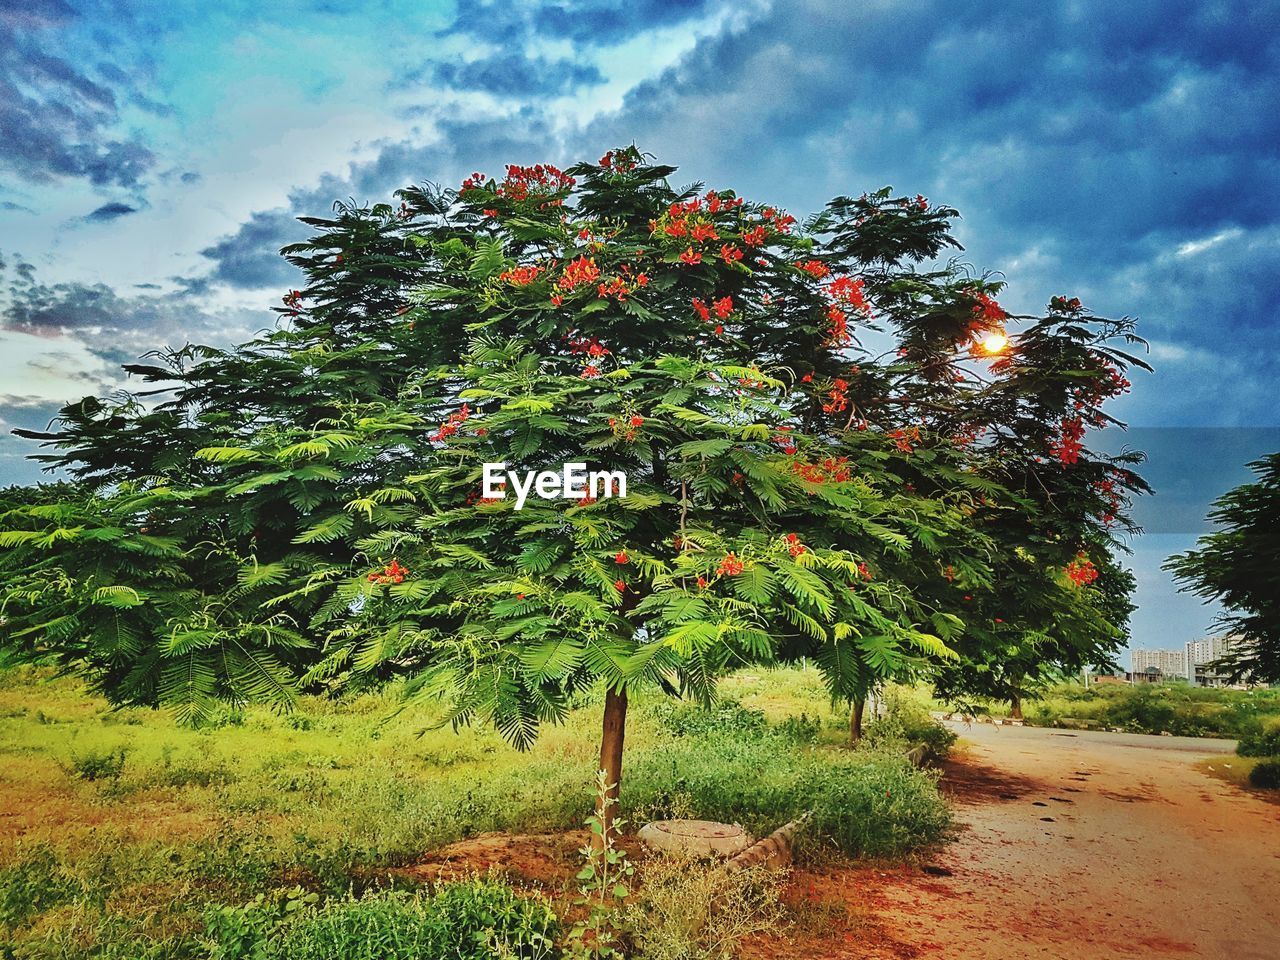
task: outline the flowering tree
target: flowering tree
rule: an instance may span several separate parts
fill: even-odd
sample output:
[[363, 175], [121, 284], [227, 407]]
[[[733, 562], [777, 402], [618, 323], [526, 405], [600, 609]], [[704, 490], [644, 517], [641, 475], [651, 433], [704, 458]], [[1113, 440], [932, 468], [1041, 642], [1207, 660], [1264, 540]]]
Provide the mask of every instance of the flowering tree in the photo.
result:
[[[520, 747], [564, 713], [575, 689], [604, 684], [601, 768], [617, 790], [629, 691], [646, 682], [707, 702], [718, 675], [738, 664], [813, 657], [836, 698], [857, 702], [886, 677], [933, 676], [958, 693], [1076, 659], [1105, 659], [1128, 612], [1109, 530], [1140, 481], [1121, 463], [1087, 453], [1083, 435], [1133, 359], [1109, 344], [1132, 336], [1128, 322], [1094, 319], [1074, 301], [1055, 302], [1043, 318], [1010, 318], [996, 300], [1001, 284], [937, 262], [957, 211], [884, 192], [835, 200], [803, 226], [782, 210], [723, 189], [671, 186], [672, 172], [629, 147], [568, 169], [510, 166], [501, 180], [475, 173], [456, 190], [406, 189], [399, 207], [343, 208], [308, 242], [286, 250], [310, 282], [285, 296], [281, 330], [230, 353], [191, 347], [130, 370], [174, 392], [151, 410], [131, 399], [67, 408], [45, 456], [80, 479], [76, 493], [4, 513], [0, 544], [15, 550], [17, 574], [5, 589], [5, 645], [25, 656], [55, 655], [88, 669], [111, 697], [128, 702], [167, 702], [194, 719], [217, 697], [288, 699], [295, 684], [340, 685], [405, 675], [410, 693], [447, 698], [451, 722], [490, 721]], [[516, 472], [573, 464], [626, 477], [626, 492], [523, 501], [484, 490], [485, 463]], [[1011, 345], [1005, 326], [1018, 319], [1031, 324]]]

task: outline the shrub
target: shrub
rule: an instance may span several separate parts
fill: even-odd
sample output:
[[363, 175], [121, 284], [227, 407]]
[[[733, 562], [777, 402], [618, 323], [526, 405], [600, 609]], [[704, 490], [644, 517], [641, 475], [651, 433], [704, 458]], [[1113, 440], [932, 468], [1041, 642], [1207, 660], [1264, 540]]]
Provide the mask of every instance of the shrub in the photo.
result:
[[48, 847], [41, 846], [16, 863], [0, 869], [0, 927], [15, 928], [26, 920], [74, 897], [80, 892], [79, 883], [64, 874], [57, 858]]
[[626, 809], [660, 810], [664, 799], [693, 817], [739, 823], [760, 837], [806, 812], [814, 811], [806, 849], [809, 854], [834, 847], [848, 856], [894, 856], [941, 838], [950, 817], [932, 774], [915, 769], [901, 752], [798, 747], [793, 741], [775, 734], [752, 739], [683, 738], [661, 752], [638, 756], [623, 787], [622, 798]]
[[123, 748], [113, 751], [90, 751], [86, 753], [72, 756], [69, 767], [71, 773], [83, 780], [92, 781], [105, 781], [118, 782], [124, 770], [127, 753]]
[[762, 711], [747, 708], [734, 700], [724, 699], [707, 708], [697, 704], [658, 701], [649, 708], [665, 730], [678, 737], [712, 735], [762, 735], [768, 728], [767, 719]]
[[924, 746], [925, 761], [934, 762], [945, 758], [958, 737], [932, 718], [926, 707], [912, 696], [909, 688], [890, 686], [884, 691], [885, 715], [870, 725], [864, 738], [866, 745], [873, 748], [891, 747], [898, 749]]
[[543, 960], [559, 956], [553, 942], [560, 929], [555, 913], [544, 899], [518, 896], [510, 887], [489, 878], [444, 886], [432, 898], [397, 893], [382, 893], [334, 902], [304, 914], [273, 941], [263, 957], [273, 960], [416, 960], [429, 957], [448, 957], [452, 960], [492, 960], [497, 957]]
[[1251, 786], [1266, 789], [1280, 789], [1280, 759], [1262, 760], [1252, 768], [1249, 775], [1249, 782]]
[[1280, 718], [1273, 718], [1253, 727], [1242, 735], [1237, 746], [1238, 755], [1248, 757], [1280, 757]]
[[749, 936], [777, 929], [782, 923], [785, 915], [778, 896], [783, 874], [760, 867], [730, 872], [720, 865], [670, 856], [657, 856], [646, 861], [639, 870], [640, 888], [625, 910], [624, 926], [632, 932], [635, 960], [725, 960], [736, 955], [739, 944]]

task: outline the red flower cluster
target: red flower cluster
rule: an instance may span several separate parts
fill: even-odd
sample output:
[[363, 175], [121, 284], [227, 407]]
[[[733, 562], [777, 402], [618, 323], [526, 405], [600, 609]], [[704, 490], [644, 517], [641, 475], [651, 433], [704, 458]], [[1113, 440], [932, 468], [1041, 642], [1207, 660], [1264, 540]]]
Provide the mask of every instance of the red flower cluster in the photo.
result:
[[784, 454], [791, 455], [795, 453], [797, 449], [792, 433], [792, 427], [788, 426], [780, 426], [777, 433], [773, 438], [773, 442], [778, 445]]
[[730, 265], [743, 259], [743, 251], [735, 244], [724, 244], [721, 248], [720, 255], [725, 264]]
[[385, 566], [382, 571], [376, 571], [369, 573], [367, 578], [368, 582], [384, 585], [386, 584], [403, 582], [409, 571], [399, 565], [398, 560], [393, 558], [390, 564]]
[[970, 289], [966, 292], [974, 301], [971, 311], [975, 321], [982, 325], [990, 325], [999, 324], [1007, 318], [1007, 314], [994, 298], [979, 290]]
[[600, 158], [599, 165], [606, 169], [610, 169], [620, 172], [627, 172], [635, 168], [639, 159], [639, 153], [633, 146], [625, 149], [617, 151], [610, 150]]
[[1078, 417], [1063, 420], [1060, 429], [1060, 436], [1051, 443], [1050, 452], [1064, 465], [1072, 465], [1078, 462], [1083, 446], [1082, 441], [1085, 429], [1082, 419]]
[[497, 193], [517, 202], [527, 199], [532, 195], [546, 195], [570, 188], [576, 184], [576, 180], [553, 165], [547, 164], [538, 164], [531, 167], [524, 167], [517, 165], [508, 165], [506, 177], [502, 185], [498, 188]]
[[679, 255], [679, 260], [687, 265], [694, 265], [702, 262], [702, 254], [690, 246]]
[[713, 309], [717, 318], [726, 319], [732, 314], [734, 309], [732, 299], [729, 295], [714, 301]]
[[783, 211], [768, 207], [762, 209], [762, 215], [767, 222], [771, 223], [774, 228], [779, 232], [785, 234], [790, 232], [790, 227], [796, 222], [796, 218]]
[[786, 534], [785, 539], [790, 555], [794, 558], [806, 552], [806, 548], [804, 544], [800, 542], [798, 535], [794, 533]]
[[535, 281], [544, 268], [540, 266], [519, 266], [503, 272], [499, 277], [500, 281], [518, 287], [527, 286]]
[[766, 228], [762, 225], [760, 225], [742, 234], [742, 238], [743, 243], [749, 246], [756, 247], [763, 245], [766, 241], [767, 233]]
[[1077, 297], [1068, 298], [1064, 296], [1056, 296], [1051, 298], [1049, 305], [1050, 310], [1057, 312], [1077, 313], [1082, 311], [1083, 307], [1081, 301]]
[[629, 557], [625, 550], [622, 550], [616, 553], [614, 559], [616, 564], [621, 565], [626, 565], [629, 561]]
[[912, 427], [908, 429], [898, 429], [888, 432], [887, 436], [895, 442], [895, 446], [901, 452], [909, 454], [913, 452], [915, 444], [919, 444], [921, 439], [919, 427]]
[[566, 335], [567, 344], [572, 354], [583, 354], [595, 358], [599, 358], [611, 353], [596, 337], [571, 339]]
[[834, 304], [830, 304], [827, 309], [825, 315], [830, 324], [827, 343], [832, 345], [841, 346], [849, 343], [851, 339], [847, 323], [847, 314]]
[[830, 274], [830, 270], [828, 266], [820, 260], [812, 259], [797, 264], [797, 268], [815, 278], [822, 279]]
[[1109, 525], [1114, 522], [1115, 514], [1120, 508], [1123, 502], [1122, 494], [1117, 488], [1115, 479], [1102, 479], [1095, 487], [1097, 493], [1107, 504], [1107, 509], [1102, 513], [1101, 518], [1105, 524]]
[[619, 592], [625, 592], [627, 586], [624, 580], [619, 579], [614, 582], [615, 589]]
[[464, 404], [458, 412], [451, 413], [435, 432], [428, 437], [430, 441], [440, 441], [457, 434], [462, 425], [468, 418], [471, 412], [468, 405]]
[[281, 298], [288, 310], [288, 315], [293, 316], [297, 316], [300, 311], [302, 295], [300, 291], [296, 290], [291, 290]]
[[717, 570], [717, 574], [723, 576], [732, 576], [740, 574], [746, 567], [741, 560], [737, 558], [733, 552], [729, 552], [721, 561]]
[[562, 275], [557, 281], [557, 285], [564, 290], [572, 290], [583, 284], [597, 282], [600, 276], [600, 271], [594, 259], [581, 255], [575, 260], [569, 262], [566, 266]]
[[829, 457], [818, 463], [807, 463], [797, 462], [792, 464], [792, 470], [804, 480], [814, 484], [847, 482], [852, 479], [852, 471], [847, 457], [842, 456], [833, 458]]
[[864, 580], [872, 580], [872, 575], [864, 561], [857, 564], [857, 570], [859, 574]]
[[463, 193], [473, 189], [478, 189], [487, 179], [485, 174], [478, 172], [473, 172], [472, 175], [464, 180], [461, 185], [460, 192]]
[[635, 440], [639, 430], [645, 422], [645, 417], [638, 415], [632, 415], [629, 419], [621, 423], [618, 419], [613, 417], [609, 418], [609, 425], [615, 436], [621, 436], [630, 443]]
[[1098, 578], [1099, 573], [1090, 560], [1086, 559], [1085, 553], [1081, 552], [1063, 569], [1067, 576], [1077, 587], [1093, 583]]
[[831, 389], [828, 393], [828, 400], [822, 404], [823, 412], [828, 413], [842, 412], [848, 408], [848, 402], [847, 391], [850, 383], [842, 379], [836, 378]]

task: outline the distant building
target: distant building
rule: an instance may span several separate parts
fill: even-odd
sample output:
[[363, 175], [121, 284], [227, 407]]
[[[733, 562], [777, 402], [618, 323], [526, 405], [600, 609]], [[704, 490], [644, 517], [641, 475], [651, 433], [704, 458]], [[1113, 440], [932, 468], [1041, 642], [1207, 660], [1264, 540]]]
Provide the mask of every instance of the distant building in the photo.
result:
[[[1153, 667], [1162, 678], [1187, 676], [1187, 652], [1174, 650], [1148, 650], [1136, 649], [1131, 652], [1131, 674], [1149, 674]], [[1188, 649], [1192, 644], [1187, 644]]]

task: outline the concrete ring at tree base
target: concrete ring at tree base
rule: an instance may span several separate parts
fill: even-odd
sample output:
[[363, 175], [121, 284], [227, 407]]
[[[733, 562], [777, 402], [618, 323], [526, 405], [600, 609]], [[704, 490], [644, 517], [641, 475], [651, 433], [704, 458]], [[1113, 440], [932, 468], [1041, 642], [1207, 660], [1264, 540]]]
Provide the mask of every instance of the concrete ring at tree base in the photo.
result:
[[638, 838], [651, 849], [683, 853], [696, 856], [732, 857], [751, 845], [753, 839], [741, 826], [702, 820], [666, 820], [648, 823], [638, 831]]

